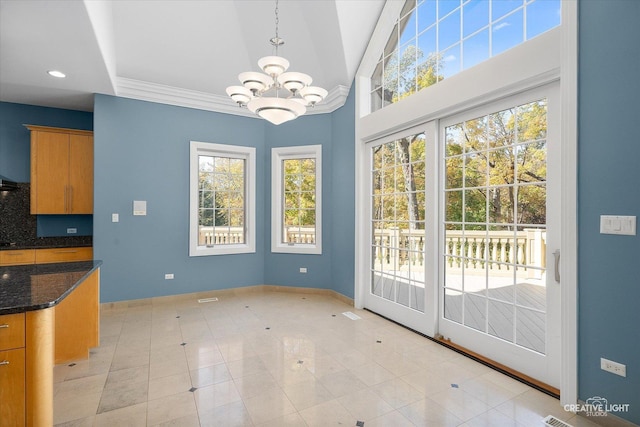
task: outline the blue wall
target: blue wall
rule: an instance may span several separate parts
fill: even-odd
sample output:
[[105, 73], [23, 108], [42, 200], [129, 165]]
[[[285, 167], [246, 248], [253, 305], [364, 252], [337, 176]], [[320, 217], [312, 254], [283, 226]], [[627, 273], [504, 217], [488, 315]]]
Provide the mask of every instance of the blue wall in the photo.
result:
[[354, 298], [355, 284], [354, 274], [355, 258], [355, 119], [355, 98], [354, 91], [355, 85], [352, 85], [351, 92], [344, 106], [332, 113], [332, 138], [333, 142], [330, 161], [332, 166], [331, 196], [330, 215], [332, 219], [331, 226], [331, 236], [334, 237], [330, 240], [332, 267], [332, 289], [344, 295]]
[[[265, 283], [277, 285], [320, 288], [331, 288], [331, 226], [332, 220], [330, 212], [331, 200], [332, 165], [330, 159], [332, 148], [332, 126], [330, 113], [320, 115], [304, 116], [293, 121], [277, 126], [266, 124], [266, 139], [269, 146], [265, 175], [267, 202], [265, 213], [267, 228], [265, 232]], [[270, 152], [272, 147], [277, 147], [322, 144], [322, 211], [323, 248], [322, 255], [271, 253], [271, 163]], [[306, 267], [309, 271], [305, 274], [299, 272], [299, 267]]]
[[[330, 114], [305, 116], [281, 126], [266, 125], [266, 140], [269, 147], [265, 175], [267, 202], [266, 208], [265, 253], [265, 283], [287, 286], [322, 288], [332, 289], [353, 299], [354, 293], [355, 191], [354, 163], [355, 159], [355, 100], [353, 87], [345, 105]], [[322, 144], [322, 208], [323, 251], [321, 255], [307, 255], [276, 253], [270, 253], [271, 237], [271, 214], [269, 201], [271, 196], [271, 173], [270, 148], [297, 145], [315, 145]], [[307, 273], [299, 273], [300, 267], [307, 267]]]
[[[30, 182], [30, 132], [23, 124], [68, 128], [86, 130], [93, 130], [93, 113], [12, 103], [0, 102], [0, 174], [17, 182]], [[65, 230], [69, 227], [78, 229], [77, 235], [92, 235], [92, 215], [39, 215], [37, 219], [37, 237], [62, 236], [68, 236]]]
[[[189, 148], [191, 140], [257, 147], [257, 176], [264, 176], [264, 123], [260, 120], [108, 96], [97, 95], [95, 102], [95, 178], [94, 249], [95, 258], [103, 260], [101, 300], [105, 302], [263, 284], [264, 251], [259, 248], [255, 254], [220, 256], [188, 257], [189, 205]], [[264, 182], [260, 180], [256, 187], [257, 207], [256, 248], [264, 247]], [[147, 216], [132, 216], [133, 200], [147, 200]], [[111, 213], [119, 213], [121, 222], [111, 223]], [[174, 273], [175, 280], [164, 280], [164, 273]]]
[[[353, 239], [345, 239], [354, 228], [353, 172], [354, 116], [353, 101], [331, 114], [307, 116], [279, 126], [273, 126], [262, 120], [106, 96], [97, 94], [95, 104], [95, 179], [94, 250], [95, 258], [103, 260], [101, 301], [106, 302], [263, 284], [333, 289], [336, 282], [340, 284], [338, 291], [353, 297]], [[257, 148], [257, 175], [264, 178], [257, 182], [257, 237], [255, 254], [197, 257], [188, 257], [189, 201], [189, 144], [190, 140], [252, 146]], [[270, 254], [271, 189], [271, 148], [277, 146], [322, 144], [323, 150], [323, 255]], [[332, 237], [333, 227], [332, 217], [337, 213], [346, 213], [347, 221], [340, 223], [338, 231], [342, 233], [339, 246]], [[132, 216], [132, 200], [147, 200], [148, 216]], [[332, 168], [334, 144], [340, 144], [337, 152], [352, 157], [340, 160], [341, 169]], [[351, 188], [332, 194], [334, 179]], [[119, 213], [121, 222], [111, 223], [111, 213]], [[175, 280], [164, 280], [164, 273], [174, 273]], [[335, 249], [344, 257], [333, 263]], [[301, 266], [308, 267], [308, 274], [298, 273]]]
[[[579, 174], [578, 178], [579, 226], [579, 399], [585, 400], [593, 396], [604, 396], [609, 403], [630, 404], [630, 412], [616, 414], [640, 425], [640, 282], [638, 270], [640, 263], [640, 238], [636, 236], [599, 235], [599, 215], [640, 215], [640, 176], [639, 172], [640, 142], [638, 135], [640, 88], [640, 29], [640, 1], [611, 0], [607, 1], [582, 1], [579, 5]], [[623, 378], [600, 370], [601, 356], [627, 365], [627, 377]]]

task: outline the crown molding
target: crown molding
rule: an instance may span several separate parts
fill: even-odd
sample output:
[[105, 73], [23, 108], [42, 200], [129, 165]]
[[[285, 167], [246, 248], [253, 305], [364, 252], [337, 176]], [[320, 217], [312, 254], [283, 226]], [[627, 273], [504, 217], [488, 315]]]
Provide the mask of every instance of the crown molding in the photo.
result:
[[[246, 108], [240, 108], [229, 97], [165, 85], [121, 77], [117, 77], [117, 87], [116, 92], [117, 96], [139, 100], [197, 109], [255, 118], [258, 117]], [[320, 104], [308, 109], [305, 115], [309, 115], [330, 113], [343, 106], [346, 101], [349, 91], [349, 87], [338, 85], [330, 91], [324, 101]]]

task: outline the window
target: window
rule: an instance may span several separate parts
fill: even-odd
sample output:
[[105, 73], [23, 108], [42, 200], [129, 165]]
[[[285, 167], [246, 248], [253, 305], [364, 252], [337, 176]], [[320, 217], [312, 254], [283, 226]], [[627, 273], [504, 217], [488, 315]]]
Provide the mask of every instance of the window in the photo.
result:
[[371, 111], [375, 111], [473, 66], [560, 25], [561, 0], [407, 0], [376, 66], [371, 77]]
[[321, 173], [322, 169], [320, 144], [311, 146], [285, 147], [272, 148], [272, 252], [316, 254], [322, 254], [321, 205]]
[[190, 256], [197, 256], [248, 253], [255, 252], [255, 148], [192, 141], [190, 151]]

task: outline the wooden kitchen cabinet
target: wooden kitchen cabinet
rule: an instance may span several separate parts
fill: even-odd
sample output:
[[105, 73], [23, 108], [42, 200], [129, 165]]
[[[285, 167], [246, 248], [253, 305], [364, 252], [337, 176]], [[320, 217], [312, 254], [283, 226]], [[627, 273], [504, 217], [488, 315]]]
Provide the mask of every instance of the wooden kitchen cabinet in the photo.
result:
[[26, 407], [25, 394], [25, 348], [19, 348], [10, 350], [0, 351], [0, 424], [4, 427], [8, 427], [12, 426], [21, 427], [25, 425], [25, 411]]
[[89, 358], [89, 348], [99, 347], [99, 318], [100, 314], [99, 299], [100, 273], [96, 271], [88, 277], [68, 296], [55, 308], [55, 339], [54, 364], [65, 363], [73, 360]]
[[20, 313], [0, 316], [0, 426], [24, 426], [26, 414], [26, 397], [25, 390], [26, 386], [25, 365], [25, 313]]
[[93, 214], [93, 132], [80, 130], [25, 125], [31, 132], [31, 214]]
[[0, 316], [0, 350], [14, 349], [24, 347], [25, 341], [25, 317], [24, 313], [19, 313]]
[[35, 249], [24, 249], [22, 250], [6, 250], [0, 251], [0, 266], [31, 264], [35, 263]]
[[27, 249], [11, 250], [4, 250], [0, 251], [0, 266], [57, 263], [63, 262], [86, 261], [93, 259], [93, 247], [61, 247], [59, 248]]
[[37, 249], [35, 252], [35, 263], [38, 264], [65, 262], [93, 260], [93, 251], [92, 247], [65, 247], [63, 248], [55, 248]]

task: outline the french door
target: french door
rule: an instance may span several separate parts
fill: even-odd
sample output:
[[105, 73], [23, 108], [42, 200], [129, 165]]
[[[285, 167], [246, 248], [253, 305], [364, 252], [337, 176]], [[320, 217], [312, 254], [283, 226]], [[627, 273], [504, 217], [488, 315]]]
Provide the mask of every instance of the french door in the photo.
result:
[[453, 342], [554, 387], [560, 387], [560, 279], [556, 264], [560, 246], [560, 187], [559, 177], [560, 129], [559, 91], [557, 83], [442, 120], [440, 127], [441, 151], [440, 272], [440, 301], [439, 332]]
[[559, 273], [555, 267], [559, 246], [560, 183], [559, 178], [560, 112], [558, 83], [554, 83], [424, 125], [366, 145], [368, 165], [369, 231], [368, 287], [363, 300], [365, 307], [430, 336], [438, 333], [455, 343], [547, 384], [558, 388], [560, 379], [560, 302]]
[[434, 306], [437, 300], [437, 292], [429, 278], [435, 264], [435, 247], [433, 243], [437, 230], [434, 226], [433, 209], [438, 194], [433, 191], [437, 174], [434, 160], [435, 146], [433, 125], [416, 128], [366, 145], [369, 177], [367, 192], [369, 201], [369, 233], [368, 288], [364, 298], [365, 307], [423, 333], [433, 335], [435, 325]]

